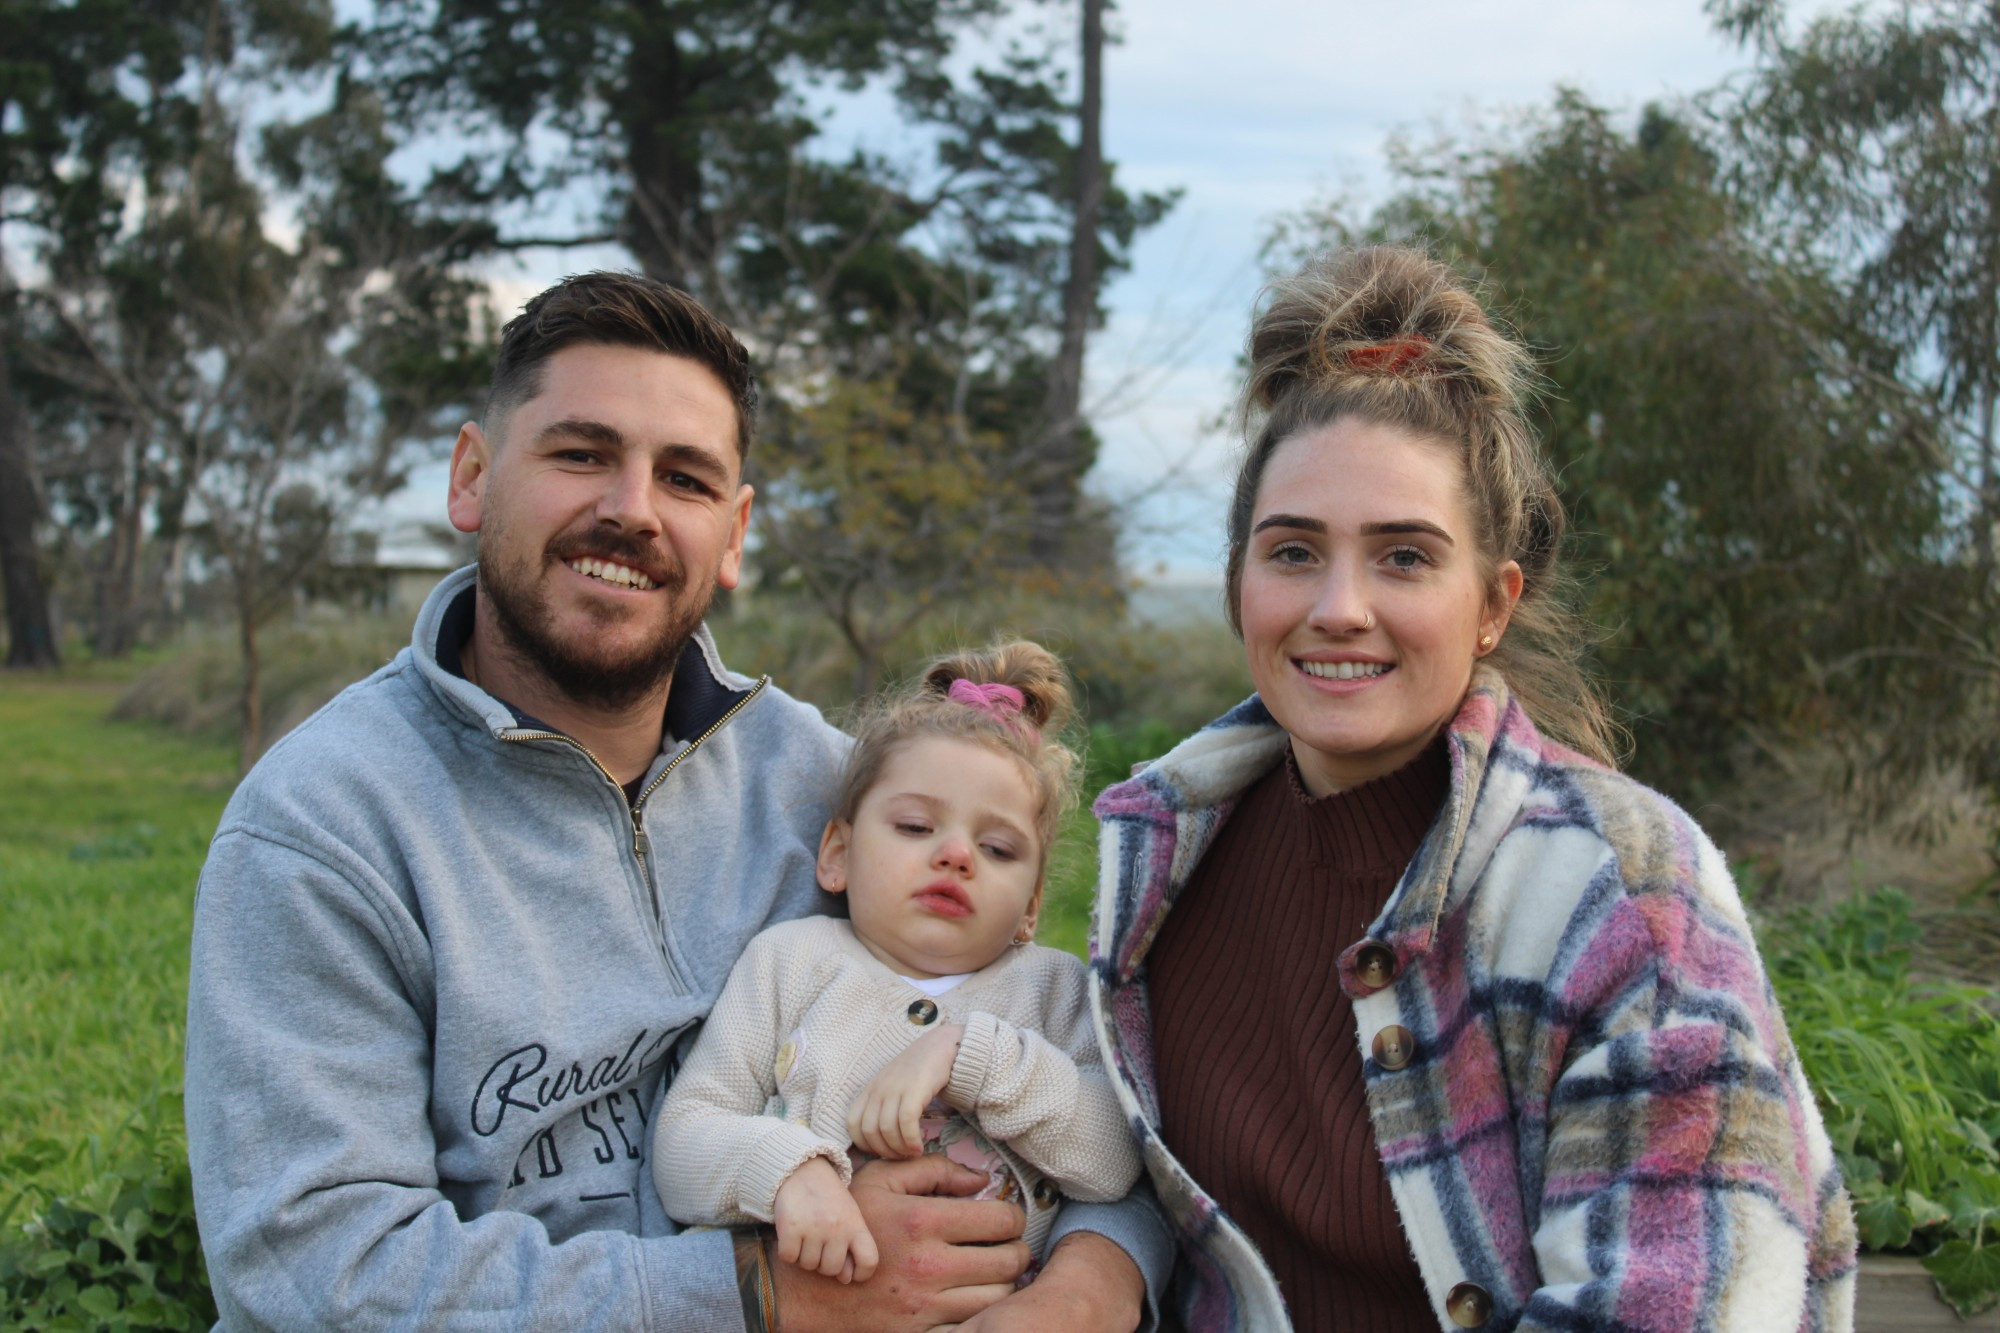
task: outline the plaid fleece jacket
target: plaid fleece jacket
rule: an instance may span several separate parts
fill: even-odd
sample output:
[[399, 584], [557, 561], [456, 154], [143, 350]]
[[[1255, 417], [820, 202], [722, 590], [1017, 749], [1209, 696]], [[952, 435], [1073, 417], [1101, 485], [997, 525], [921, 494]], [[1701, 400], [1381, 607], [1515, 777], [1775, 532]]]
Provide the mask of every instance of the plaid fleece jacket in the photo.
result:
[[[1495, 672], [1482, 667], [1448, 735], [1452, 785], [1440, 814], [1366, 938], [1327, 962], [1354, 1003], [1371, 1122], [1401, 1220], [1443, 1329], [1838, 1333], [1852, 1327], [1855, 1234], [1847, 1198], [1724, 859], [1689, 817], [1661, 796], [1541, 737]], [[1254, 697], [1096, 801], [1102, 828], [1101, 886], [1092, 929], [1092, 1000], [1102, 1043], [1161, 1201], [1180, 1232], [1179, 1314], [1192, 1333], [1290, 1328], [1276, 1283], [1249, 1241], [1169, 1153], [1161, 1139], [1144, 958], [1164, 919], [1241, 793], [1278, 760], [1287, 737]]]

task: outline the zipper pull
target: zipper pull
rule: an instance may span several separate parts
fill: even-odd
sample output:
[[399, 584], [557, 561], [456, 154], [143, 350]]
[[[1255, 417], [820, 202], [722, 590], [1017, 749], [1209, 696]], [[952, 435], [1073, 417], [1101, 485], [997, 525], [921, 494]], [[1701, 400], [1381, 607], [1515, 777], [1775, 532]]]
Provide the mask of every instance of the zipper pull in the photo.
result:
[[650, 854], [650, 841], [648, 836], [644, 831], [636, 816], [633, 823], [633, 853], [642, 862], [646, 861]]

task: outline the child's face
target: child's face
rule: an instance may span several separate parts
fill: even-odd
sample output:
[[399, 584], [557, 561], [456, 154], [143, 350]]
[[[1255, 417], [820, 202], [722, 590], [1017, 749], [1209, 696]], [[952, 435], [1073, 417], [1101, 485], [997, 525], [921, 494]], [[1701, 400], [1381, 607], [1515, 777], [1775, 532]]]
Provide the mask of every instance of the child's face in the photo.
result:
[[976, 971], [1002, 955], [1018, 933], [1030, 932], [1039, 907], [1042, 854], [1030, 781], [1018, 760], [975, 743], [944, 737], [923, 737], [894, 751], [861, 801], [851, 824], [832, 820], [824, 833], [818, 864], [819, 883], [830, 892], [847, 892], [853, 928], [871, 953], [904, 976], [933, 977]]

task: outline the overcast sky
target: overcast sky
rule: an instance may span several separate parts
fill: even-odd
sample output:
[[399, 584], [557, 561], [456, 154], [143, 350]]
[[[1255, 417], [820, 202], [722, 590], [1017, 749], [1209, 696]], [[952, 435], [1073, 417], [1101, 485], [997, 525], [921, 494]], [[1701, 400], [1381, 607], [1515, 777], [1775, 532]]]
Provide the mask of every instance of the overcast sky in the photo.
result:
[[[1337, 191], [1365, 206], [1387, 192], [1383, 146], [1393, 132], [1465, 126], [1498, 113], [1546, 105], [1562, 83], [1630, 116], [1649, 101], [1682, 97], [1714, 86], [1749, 63], [1742, 52], [1713, 32], [1698, 0], [1401, 0], [1385, 5], [1336, 0], [1237, 0], [1225, 9], [1209, 0], [1124, 0], [1111, 22], [1123, 41], [1107, 54], [1105, 142], [1128, 189], [1182, 189], [1179, 207], [1138, 245], [1133, 269], [1109, 291], [1110, 326], [1091, 344], [1087, 374], [1105, 446], [1093, 484], [1112, 497], [1149, 496], [1135, 507], [1128, 546], [1135, 568], [1187, 579], [1219, 571], [1222, 512], [1234, 441], [1209, 428], [1230, 406], [1238, 351], [1260, 280], [1256, 252], [1274, 217]], [[425, 468], [397, 509], [403, 516], [441, 512], [442, 469]], [[502, 285], [524, 296], [580, 263], [619, 261], [567, 254]], [[1155, 479], [1178, 463], [1186, 479], [1161, 491]], [[1830, 8], [1824, 0], [1794, 0], [1799, 14]]]

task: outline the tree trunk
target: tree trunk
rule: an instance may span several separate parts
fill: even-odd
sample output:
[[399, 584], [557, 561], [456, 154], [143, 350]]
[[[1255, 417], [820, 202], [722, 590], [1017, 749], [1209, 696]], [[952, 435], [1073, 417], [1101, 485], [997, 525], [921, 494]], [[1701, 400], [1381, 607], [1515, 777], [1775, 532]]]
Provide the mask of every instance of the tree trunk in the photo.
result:
[[4, 353], [0, 353], [0, 579], [4, 584], [9, 645], [5, 666], [12, 668], [46, 668], [61, 665], [58, 648], [34, 532], [42, 516], [41, 499], [29, 451], [27, 424], [12, 393], [10, 375]]
[[145, 503], [141, 430], [134, 424], [126, 422], [116, 455], [119, 473], [108, 544], [98, 570], [92, 652], [98, 657], [117, 658], [128, 655], [134, 645]]
[[636, 36], [629, 58], [622, 120], [626, 144], [628, 195], [622, 232], [626, 243], [645, 275], [692, 292], [702, 261], [697, 225], [700, 208], [700, 164], [692, 145], [693, 127], [687, 124], [686, 63], [670, 26], [665, 32], [642, 32]]
[[1078, 146], [1074, 161], [1072, 233], [1059, 350], [1050, 368], [1044, 412], [1045, 434], [1034, 482], [1034, 555], [1045, 564], [1057, 557], [1075, 511], [1078, 491], [1091, 460], [1085, 456], [1081, 402], [1085, 345], [1097, 312], [1099, 235], [1104, 189], [1104, 174], [1101, 138], [1103, 26], [1104, 0], [1082, 0], [1080, 39], [1082, 77], [1078, 116]]
[[243, 674], [241, 704], [242, 731], [239, 765], [240, 772], [248, 772], [259, 753], [262, 728], [261, 707], [261, 668], [258, 640], [257, 597], [246, 573], [238, 579], [238, 624]]

